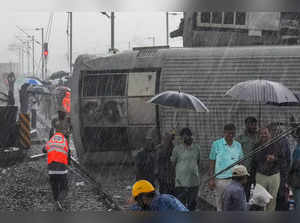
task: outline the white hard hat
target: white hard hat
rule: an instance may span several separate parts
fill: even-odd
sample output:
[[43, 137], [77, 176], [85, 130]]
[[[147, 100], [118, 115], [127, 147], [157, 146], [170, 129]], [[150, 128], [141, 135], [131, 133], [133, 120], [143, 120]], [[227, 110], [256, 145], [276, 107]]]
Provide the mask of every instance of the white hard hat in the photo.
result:
[[232, 170], [232, 176], [235, 177], [250, 176], [250, 174], [248, 172], [246, 167], [242, 165], [237, 165], [233, 167]]

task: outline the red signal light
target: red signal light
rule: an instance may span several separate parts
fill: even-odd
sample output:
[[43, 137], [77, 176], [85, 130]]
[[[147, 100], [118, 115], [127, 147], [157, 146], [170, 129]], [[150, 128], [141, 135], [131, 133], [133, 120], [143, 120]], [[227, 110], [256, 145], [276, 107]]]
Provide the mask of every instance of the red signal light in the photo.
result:
[[46, 58], [48, 55], [48, 43], [46, 43], [48, 42], [44, 43], [43, 48], [43, 53]]

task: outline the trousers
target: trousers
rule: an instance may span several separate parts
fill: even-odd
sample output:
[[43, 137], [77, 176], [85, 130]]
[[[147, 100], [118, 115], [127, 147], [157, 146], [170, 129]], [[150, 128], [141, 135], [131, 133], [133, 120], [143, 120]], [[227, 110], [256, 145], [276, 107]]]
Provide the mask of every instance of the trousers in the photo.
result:
[[159, 190], [160, 194], [170, 194], [174, 196], [176, 196], [175, 192], [175, 188], [174, 184], [169, 183], [164, 181], [159, 181]]
[[257, 173], [256, 176], [256, 183], [261, 185], [262, 186], [271, 194], [273, 198], [267, 206], [266, 209], [266, 211], [275, 211], [276, 205], [277, 196], [280, 184], [280, 173], [279, 173], [269, 176], [264, 175], [260, 173]]
[[222, 209], [223, 203], [223, 195], [226, 187], [231, 183], [231, 179], [216, 179], [215, 184], [216, 182], [216, 189], [215, 187], [216, 193], [216, 204], [217, 210], [218, 212], [222, 211], [223, 207]]
[[54, 200], [57, 201], [58, 201], [66, 197], [68, 190], [68, 183], [67, 174], [49, 174], [49, 179], [53, 195]]
[[191, 211], [193, 211], [196, 209], [197, 205], [197, 201], [199, 186], [194, 186], [196, 187], [176, 187], [175, 190], [176, 197]]

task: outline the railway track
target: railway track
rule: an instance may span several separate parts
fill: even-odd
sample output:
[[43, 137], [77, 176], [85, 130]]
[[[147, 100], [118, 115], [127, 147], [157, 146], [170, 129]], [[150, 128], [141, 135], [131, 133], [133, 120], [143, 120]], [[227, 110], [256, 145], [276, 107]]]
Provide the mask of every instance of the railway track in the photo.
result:
[[[97, 194], [103, 202], [106, 207], [109, 211], [120, 211], [124, 209], [119, 206], [119, 205], [112, 197], [112, 196], [105, 192], [100, 182], [97, 181], [95, 177], [90, 174], [85, 168], [81, 166], [79, 162], [73, 157], [71, 157], [70, 164], [68, 167], [69, 171], [76, 175], [82, 179], [92, 184], [96, 190]], [[36, 161], [43, 158], [47, 158], [45, 153], [40, 153], [42, 154], [33, 155], [29, 157], [26, 161], [29, 162]], [[64, 207], [63, 207], [62, 203], [58, 202], [57, 206], [60, 211], [64, 211]]]
[[[70, 164], [68, 167], [69, 171], [76, 175], [82, 179], [92, 184], [96, 190], [97, 194], [103, 202], [109, 211], [119, 211], [123, 210], [118, 203], [114, 200], [112, 196], [105, 192], [102, 185], [86, 168], [81, 165], [80, 164], [78, 160], [72, 156], [71, 155]], [[39, 154], [33, 155], [28, 158], [27, 161], [34, 161], [38, 160], [42, 158], [46, 158], [46, 154], [45, 153], [41, 153]], [[50, 127], [44, 119], [39, 116], [37, 116], [37, 120], [41, 125], [45, 127], [46, 132], [50, 132]], [[60, 210], [60, 211], [64, 211], [64, 207], [60, 202], [57, 206]], [[46, 138], [45, 140], [38, 140], [41, 142], [46, 142]]]

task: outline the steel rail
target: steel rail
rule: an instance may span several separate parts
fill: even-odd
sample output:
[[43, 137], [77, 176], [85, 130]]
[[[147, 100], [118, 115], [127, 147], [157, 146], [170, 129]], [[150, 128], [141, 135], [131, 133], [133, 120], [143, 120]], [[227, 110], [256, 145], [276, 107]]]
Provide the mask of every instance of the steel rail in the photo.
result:
[[[113, 199], [110, 195], [105, 192], [104, 191], [101, 184], [95, 179], [94, 178], [85, 168], [81, 166], [77, 160], [72, 157], [70, 159], [73, 166], [81, 173], [78, 174], [87, 179], [87, 180], [95, 186], [96, 186], [98, 192], [102, 197], [102, 198], [110, 208], [114, 210], [115, 211], [121, 211], [122, 209]], [[68, 168], [73, 171], [75, 170], [70, 167]]]
[[[75, 158], [71, 156], [70, 160], [71, 166], [68, 166], [68, 169], [75, 174], [85, 179], [95, 186], [96, 189], [99, 194], [106, 204], [106, 206], [115, 211], [121, 211], [122, 209], [113, 199], [108, 193], [104, 192], [102, 185], [83, 167], [80, 164]], [[27, 158], [26, 161], [28, 162], [32, 161], [36, 161], [43, 158], [47, 158], [46, 153], [40, 153], [42, 154], [33, 155]]]

